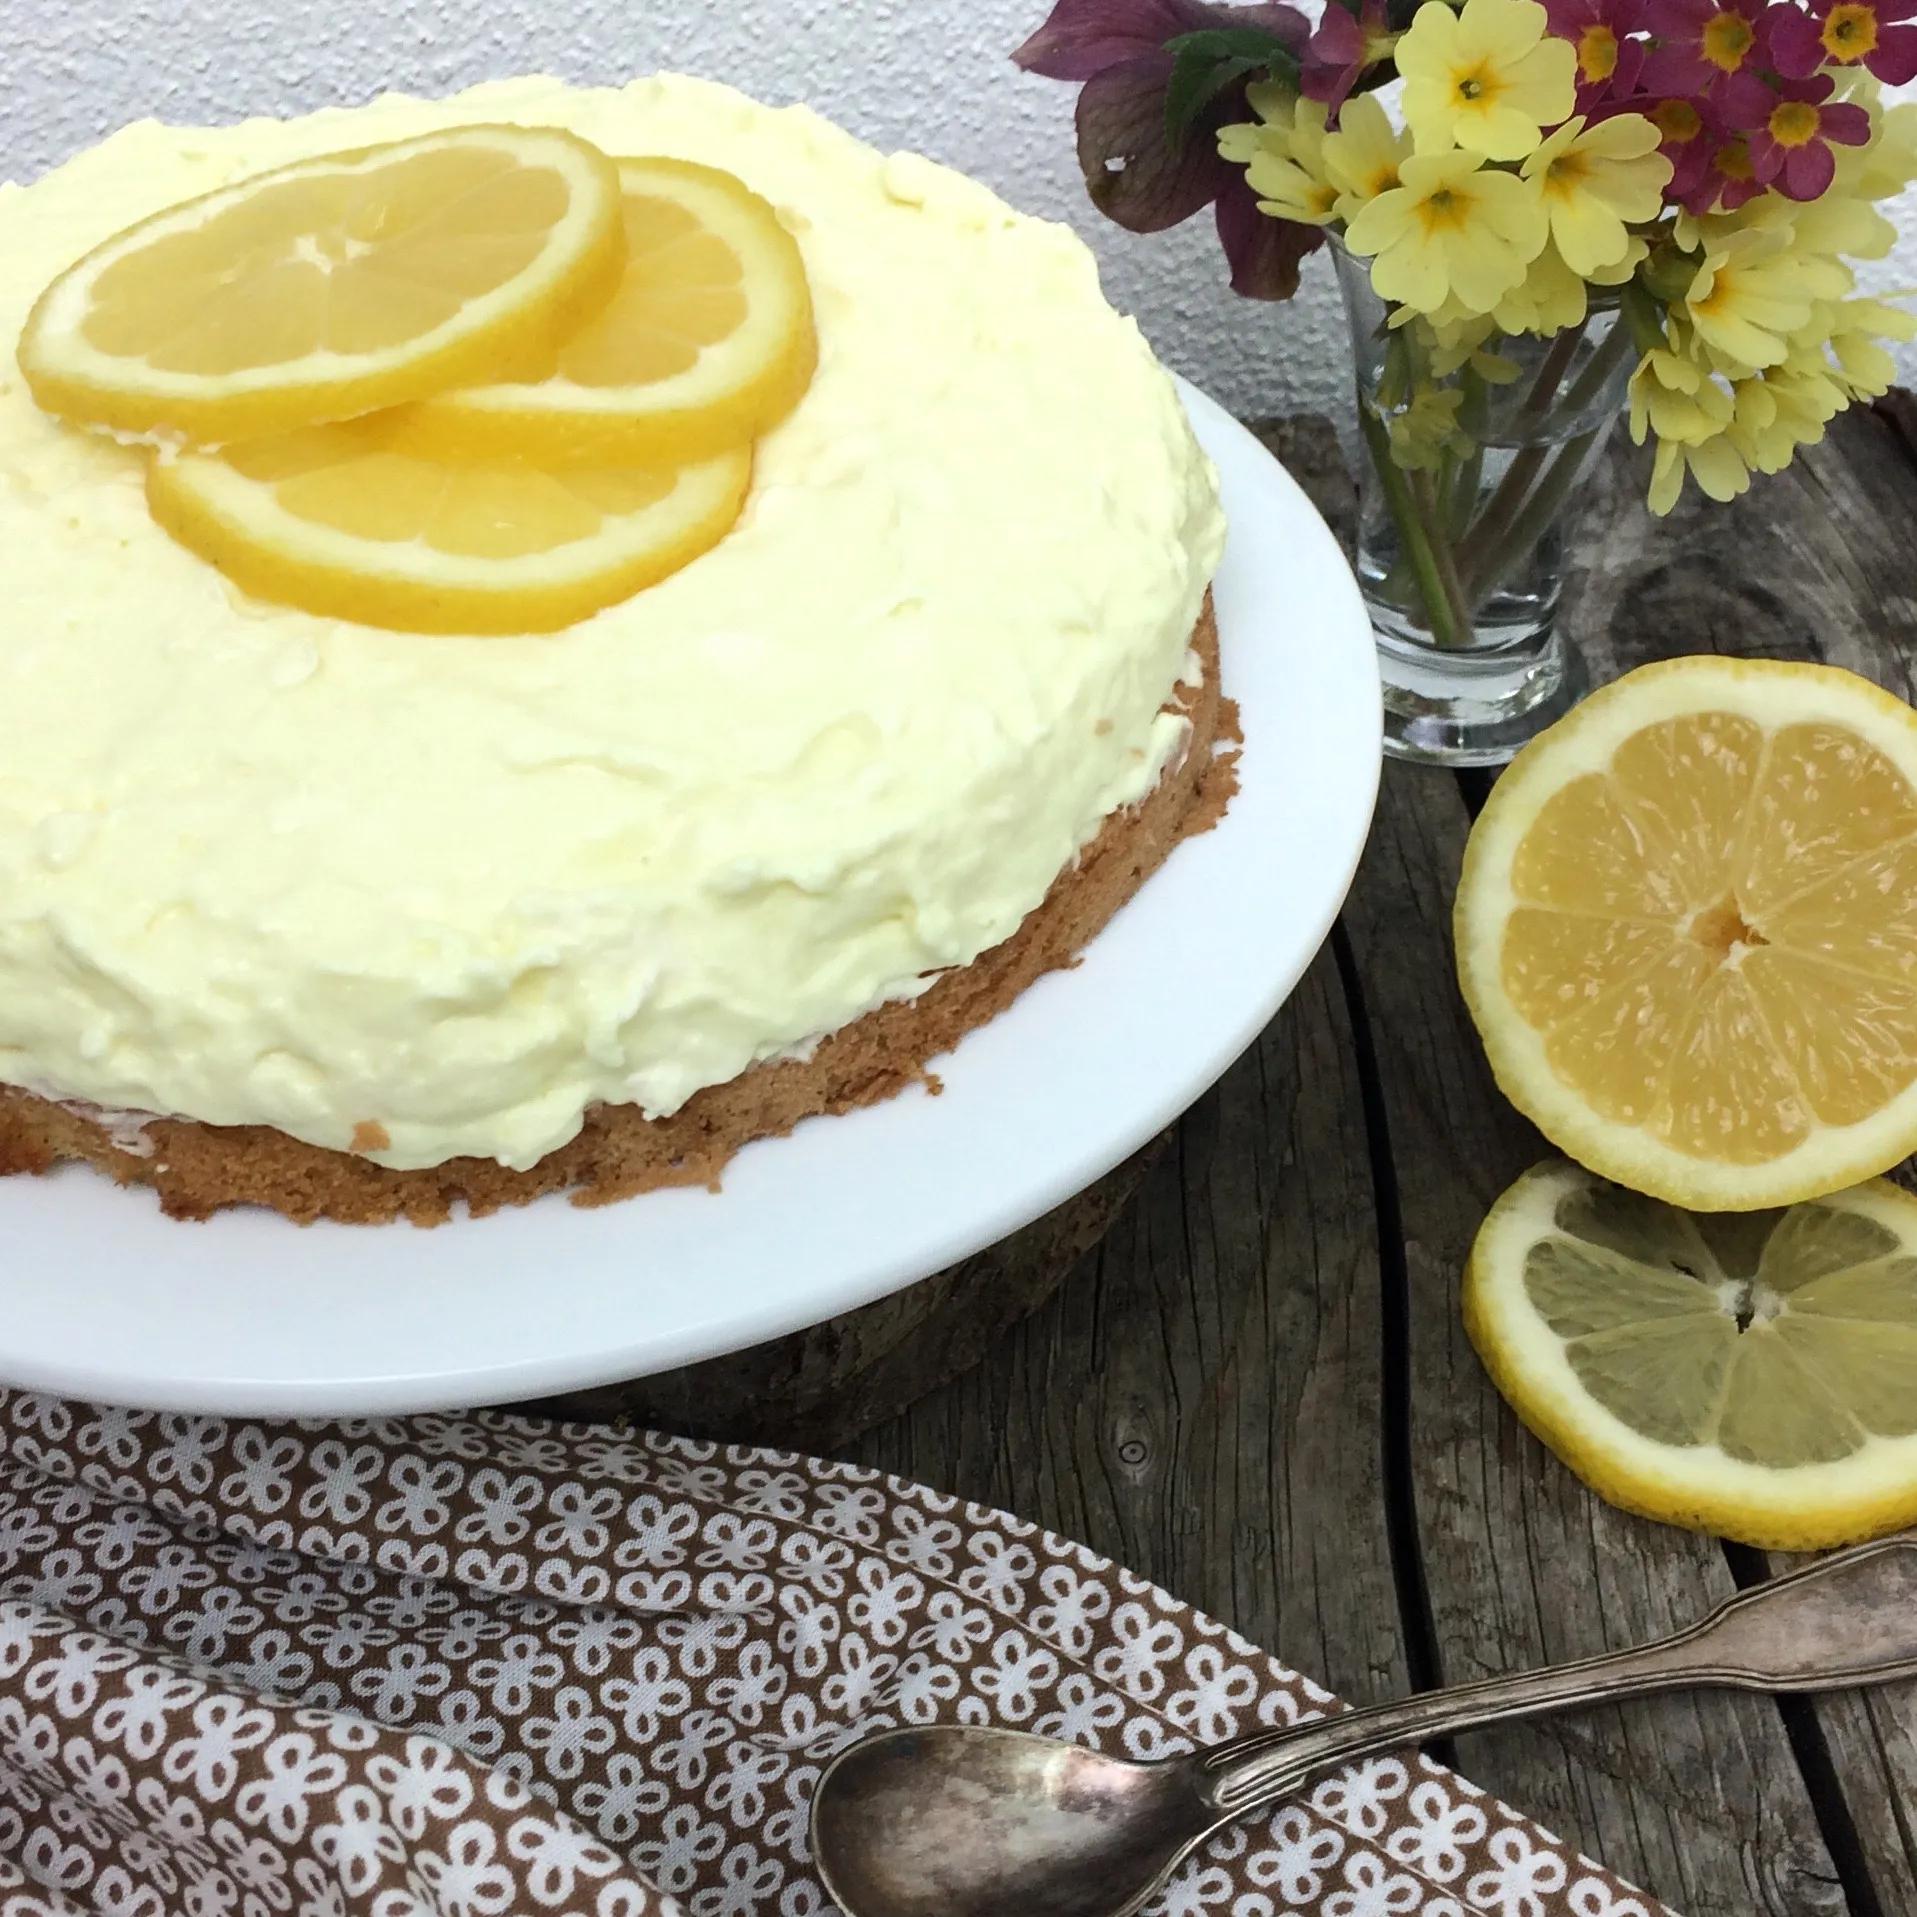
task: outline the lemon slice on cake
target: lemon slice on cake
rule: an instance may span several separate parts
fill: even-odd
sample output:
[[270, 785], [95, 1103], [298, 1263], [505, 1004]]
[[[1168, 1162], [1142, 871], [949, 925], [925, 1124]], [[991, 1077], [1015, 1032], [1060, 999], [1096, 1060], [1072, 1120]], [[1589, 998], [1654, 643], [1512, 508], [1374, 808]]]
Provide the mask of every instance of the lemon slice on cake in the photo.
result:
[[1529, 1171], [1497, 1203], [1481, 1228], [1464, 1278], [1465, 1325], [1489, 1372], [1522, 1418], [1585, 1482], [1613, 1503], [1654, 1518], [1776, 1549], [1824, 1548], [1878, 1534], [1917, 1519], [1917, 1198], [1881, 1180], [1775, 1212], [1694, 1215], [1612, 1185], [1575, 1166], [1554, 1162]]
[[750, 485], [751, 451], [741, 447], [681, 465], [546, 468], [521, 458], [443, 464], [391, 446], [386, 415], [320, 426], [211, 453], [152, 456], [146, 481], [150, 510], [164, 528], [250, 594], [310, 611], [391, 629], [443, 633], [521, 633], [555, 630], [660, 580], [717, 543], [735, 523]]
[[161, 212], [99, 245], [50, 284], [28, 316], [18, 361], [36, 401], [50, 411], [108, 428], [221, 443], [355, 415], [534, 364], [605, 302], [624, 264], [620, 185], [613, 163], [587, 143], [557, 130], [472, 126], [282, 167]]
[[1502, 1089], [1560, 1147], [1600, 1174], [1693, 1209], [1751, 1209], [1834, 1191], [1889, 1168], [1917, 1146], [1917, 712], [1863, 679], [1831, 667], [1694, 657], [1643, 668], [1597, 693], [1523, 751], [1499, 780], [1471, 835], [1456, 903], [1455, 934], [1462, 987]]
[[396, 424], [401, 443], [444, 457], [486, 457], [506, 448], [548, 460], [687, 459], [746, 442], [783, 419], [803, 394], [816, 367], [817, 349], [808, 281], [798, 247], [767, 202], [727, 172], [675, 158], [619, 160], [627, 266], [611, 301], [559, 346], [538, 377], [448, 391], [405, 410]]

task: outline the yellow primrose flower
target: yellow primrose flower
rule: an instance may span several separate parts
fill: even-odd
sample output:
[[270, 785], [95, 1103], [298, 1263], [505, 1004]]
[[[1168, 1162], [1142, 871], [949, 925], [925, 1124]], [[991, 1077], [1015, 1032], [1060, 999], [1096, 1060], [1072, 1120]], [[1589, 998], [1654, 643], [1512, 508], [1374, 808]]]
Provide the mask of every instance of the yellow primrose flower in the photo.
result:
[[1438, 154], [1415, 154], [1403, 161], [1400, 184], [1367, 203], [1347, 228], [1346, 243], [1353, 252], [1373, 258], [1371, 281], [1381, 299], [1427, 313], [1436, 312], [1449, 298], [1468, 313], [1488, 313], [1520, 280], [1545, 243], [1549, 226], [1535, 186], [1510, 173], [1484, 167], [1475, 152], [1455, 151]]
[[1421, 385], [1406, 405], [1385, 421], [1394, 463], [1405, 470], [1429, 470], [1440, 466], [1445, 455], [1460, 438], [1457, 415], [1463, 396], [1458, 388]]
[[1258, 152], [1266, 149], [1283, 156], [1289, 151], [1289, 140], [1301, 110], [1315, 110], [1321, 134], [1326, 110], [1320, 103], [1306, 101], [1293, 89], [1276, 81], [1261, 81], [1246, 87], [1246, 100], [1258, 116], [1255, 121], [1230, 124], [1220, 128], [1216, 137], [1220, 156], [1237, 165], [1247, 165]]
[[1708, 215], [1695, 229], [1699, 247], [1707, 257], [1735, 234], [1768, 234], [1779, 251], [1789, 251], [1791, 268], [1803, 292], [1814, 301], [1842, 299], [1853, 287], [1854, 275], [1838, 254], [1850, 252], [1849, 240], [1859, 235], [1849, 229], [1827, 194], [1814, 202], [1796, 202], [1779, 193], [1767, 193], [1732, 213]]
[[1528, 269], [1524, 279], [1501, 299], [1493, 311], [1497, 326], [1506, 333], [1530, 333], [1546, 336], [1582, 324], [1588, 313], [1587, 281], [1569, 266], [1556, 244], [1548, 242]]
[[1837, 306], [1829, 332], [1829, 348], [1846, 392], [1852, 398], [1873, 400], [1882, 396], [1895, 381], [1897, 369], [1892, 357], [1879, 342], [1885, 339], [1907, 342], [1917, 337], [1917, 316], [1906, 310], [1868, 297], [1843, 301]]
[[1842, 408], [1842, 401], [1825, 405], [1814, 381], [1807, 381], [1775, 368], [1757, 378], [1737, 383], [1734, 392], [1734, 411], [1725, 435], [1738, 455], [1752, 470], [1772, 475], [1785, 469], [1800, 446], [1818, 443], [1824, 436], [1826, 422]]
[[1802, 437], [1807, 437], [1848, 405], [1852, 396], [1842, 371], [1831, 360], [1835, 332], [1846, 325], [1842, 302], [1818, 301], [1809, 320], [1790, 341], [1787, 358], [1758, 376], [1780, 405], [1802, 416], [1806, 423]]
[[[1763, 378], [1776, 403], [1781, 421], [1791, 426], [1798, 444], [1812, 443], [1822, 438], [1824, 426], [1851, 403], [1841, 381], [1825, 361], [1802, 371], [1793, 365], [1768, 370]], [[1788, 458], [1777, 466], [1762, 468], [1767, 471], [1781, 470]]]
[[1698, 444], [1660, 439], [1655, 452], [1649, 495], [1650, 510], [1659, 517], [1668, 514], [1677, 503], [1687, 472], [1709, 498], [1725, 503], [1749, 489], [1749, 469], [1727, 438], [1721, 436]]
[[1681, 309], [1713, 364], [1734, 377], [1744, 377], [1787, 358], [1790, 338], [1807, 324], [1819, 294], [1806, 269], [1808, 262], [1793, 249], [1789, 227], [1747, 228], [1713, 238]]
[[1299, 99], [1288, 132], [1272, 124], [1260, 130], [1262, 137], [1246, 164], [1246, 180], [1257, 195], [1260, 210], [1275, 217], [1313, 224], [1327, 224], [1335, 215], [1338, 190], [1326, 177], [1323, 152], [1326, 142], [1326, 108], [1321, 102]]
[[1750, 223], [1788, 222], [1798, 244], [1810, 253], [1859, 259], [1875, 259], [1887, 256], [1895, 243], [1896, 227], [1870, 203], [1870, 199], [1847, 188], [1841, 173], [1826, 192], [1813, 201], [1795, 202], [1770, 192], [1748, 205], [1763, 208]]
[[1575, 108], [1576, 51], [1568, 41], [1549, 36], [1546, 9], [1535, 0], [1467, 0], [1459, 12], [1439, 0], [1426, 0], [1395, 48], [1396, 66], [1405, 83], [1402, 108], [1420, 154], [1460, 146], [1494, 160], [1520, 160], [1537, 146], [1542, 128], [1566, 120]]
[[1838, 184], [1868, 200], [1877, 201], [1896, 196], [1917, 177], [1917, 100], [1908, 100], [1885, 109], [1874, 99], [1859, 102], [1872, 111], [1873, 137], [1862, 147], [1837, 149]]
[[1631, 280], [1650, 253], [1650, 243], [1644, 236], [1632, 234], [1625, 253], [1618, 261], [1607, 266], [1594, 269], [1587, 277], [1595, 285], [1606, 287], [1622, 285]]
[[1450, 378], [1468, 366], [1489, 385], [1509, 384], [1520, 376], [1520, 370], [1511, 360], [1486, 347], [1500, 330], [1489, 316], [1467, 314], [1458, 309], [1448, 309], [1430, 316], [1412, 314], [1409, 318], [1417, 348], [1423, 355], [1429, 376], [1438, 380]]
[[1730, 424], [1734, 402], [1724, 386], [1683, 353], [1669, 348], [1653, 348], [1643, 356], [1629, 383], [1629, 429], [1634, 443], [1641, 445], [1651, 433], [1660, 440], [1697, 445], [1716, 437]]
[[1538, 184], [1558, 253], [1572, 272], [1584, 278], [1623, 259], [1631, 249], [1627, 223], [1654, 220], [1662, 209], [1662, 192], [1672, 176], [1672, 163], [1659, 152], [1660, 135], [1656, 126], [1642, 114], [1627, 113], [1589, 125], [1582, 115], [1566, 121], [1524, 161], [1521, 173]]
[[1364, 94], [1348, 99], [1341, 110], [1337, 129], [1325, 136], [1322, 145], [1323, 173], [1338, 191], [1337, 216], [1349, 222], [1367, 203], [1400, 184], [1400, 168], [1413, 149], [1409, 132], [1395, 127], [1374, 95]]

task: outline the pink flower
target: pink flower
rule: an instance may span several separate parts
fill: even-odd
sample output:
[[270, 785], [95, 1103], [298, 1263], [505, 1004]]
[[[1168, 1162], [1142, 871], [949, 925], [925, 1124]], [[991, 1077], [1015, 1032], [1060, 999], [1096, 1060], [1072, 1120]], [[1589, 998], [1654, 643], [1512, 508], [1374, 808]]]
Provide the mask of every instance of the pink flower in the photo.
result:
[[1715, 210], [1733, 211], [1764, 190], [1764, 182], [1757, 177], [1747, 134], [1735, 133], [1715, 143], [1694, 185], [1681, 198], [1681, 203], [1696, 216]]
[[1304, 96], [1324, 103], [1332, 120], [1364, 70], [1378, 59], [1388, 45], [1388, 30], [1382, 0], [1362, 0], [1362, 12], [1353, 13], [1339, 0], [1328, 0], [1322, 20], [1303, 48], [1301, 91]]
[[1588, 114], [1603, 101], [1629, 95], [1635, 88], [1647, 53], [1643, 42], [1632, 37], [1643, 25], [1643, 0], [1545, 0], [1551, 33], [1570, 42], [1577, 53], [1577, 111]]
[[1287, 299], [1296, 288], [1300, 261], [1324, 242], [1323, 229], [1270, 218], [1260, 212], [1242, 169], [1222, 160], [1215, 146], [1219, 126], [1253, 117], [1244, 94], [1256, 66], [1220, 67], [1223, 76], [1176, 140], [1168, 124], [1167, 99], [1180, 59], [1167, 42], [1213, 30], [1245, 30], [1298, 56], [1310, 32], [1305, 17], [1283, 3], [1224, 7], [1199, 0], [1058, 0], [1046, 21], [1012, 56], [1027, 71], [1081, 84], [1076, 110], [1078, 155], [1089, 195], [1103, 213], [1132, 232], [1157, 232], [1176, 225], [1210, 205], [1230, 267], [1233, 290], [1254, 298]]
[[1830, 185], [1836, 169], [1831, 144], [1864, 145], [1870, 138], [1869, 115], [1863, 107], [1851, 102], [1832, 102], [1833, 81], [1820, 74], [1809, 79], [1780, 82], [1765, 121], [1748, 134], [1749, 152], [1756, 179], [1799, 201], [1817, 199]]
[[1621, 103], [1613, 110], [1641, 112], [1653, 122], [1660, 132], [1660, 151], [1673, 167], [1672, 177], [1665, 190], [1666, 201], [1686, 205], [1712, 169], [1712, 160], [1725, 133], [1704, 104], [1681, 97], [1659, 101], [1639, 99]]
[[1823, 66], [1862, 66], [1886, 85], [1901, 85], [1917, 77], [1917, 25], [1903, 24], [1917, 17], [1917, 0], [1808, 0], [1808, 12], [1791, 7], [1780, 12], [1771, 32], [1772, 58], [1779, 71], [1790, 77], [1807, 78]]
[[1713, 95], [1729, 80], [1761, 66], [1765, 60], [1772, 15], [1788, 9], [1766, 5], [1766, 0], [1649, 0], [1647, 23], [1659, 42], [1643, 63], [1642, 82], [1646, 90], [1664, 96]]

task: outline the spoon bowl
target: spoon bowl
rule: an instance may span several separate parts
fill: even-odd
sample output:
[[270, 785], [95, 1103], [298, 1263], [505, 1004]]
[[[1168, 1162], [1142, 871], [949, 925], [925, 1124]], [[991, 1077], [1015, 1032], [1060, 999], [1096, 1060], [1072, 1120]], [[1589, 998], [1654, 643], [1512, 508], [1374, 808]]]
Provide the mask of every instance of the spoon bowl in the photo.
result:
[[1823, 1689], [1917, 1676], [1917, 1538], [1902, 1537], [1857, 1547], [1735, 1596], [1701, 1621], [1664, 1639], [1623, 1651], [1290, 1725], [1263, 1727], [1224, 1744], [1152, 1762], [1131, 1761], [1022, 1732], [959, 1724], [885, 1731], [849, 1744], [825, 1767], [814, 1799], [811, 1826], [815, 1862], [827, 1889], [849, 1917], [1133, 1917], [1167, 1876], [1214, 1827], [1272, 1805], [1349, 1762], [1443, 1734], [1697, 1685], [1773, 1692]]
[[836, 1756], [821, 1779], [812, 1830], [815, 1863], [827, 1889], [844, 1910], [874, 1917], [1128, 1917], [1219, 1818], [1200, 1794], [1191, 1771], [1180, 1763], [1141, 1763], [1010, 1730], [946, 1725], [890, 1731], [855, 1743]]

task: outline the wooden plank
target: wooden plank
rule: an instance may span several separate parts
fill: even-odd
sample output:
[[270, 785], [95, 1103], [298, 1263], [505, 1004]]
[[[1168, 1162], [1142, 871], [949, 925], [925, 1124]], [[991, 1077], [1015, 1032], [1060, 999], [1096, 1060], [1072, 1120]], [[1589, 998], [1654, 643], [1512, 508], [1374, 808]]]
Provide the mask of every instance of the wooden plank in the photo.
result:
[[1657, 658], [1703, 651], [1743, 657], [1823, 660], [1861, 673], [1909, 699], [1917, 685], [1917, 452], [1917, 408], [1901, 394], [1879, 410], [1856, 408], [1833, 421], [1824, 444], [1803, 450], [1787, 472], [1758, 480], [1742, 499], [1720, 506], [1690, 491], [1667, 519], [1655, 520], [1641, 504], [1645, 459], [1620, 436], [1593, 481], [1589, 508], [1571, 543], [1564, 613], [1566, 628], [1600, 680]]
[[[1743, 657], [1818, 658], [1859, 672], [1909, 699], [1917, 684], [1917, 409], [1909, 394], [1895, 394], [1875, 410], [1857, 409], [1834, 422], [1828, 440], [1727, 508], [1692, 498], [1662, 524], [1629, 507], [1642, 467], [1619, 452], [1608, 462], [1573, 561], [1566, 616], [1600, 677], [1673, 653], [1708, 650]], [[1859, 1908], [1888, 1917], [1917, 1908], [1917, 1684], [1870, 1694], [1817, 1700], [1792, 1716], [1809, 1740], [1812, 1784], [1833, 1788], [1840, 1800], [1819, 1806], [1846, 1866]]]
[[1380, 1460], [1381, 1354], [1378, 1265], [1367, 1144], [1350, 1032], [1332, 954], [1324, 953], [1261, 1041], [1179, 1125], [1174, 1148], [1148, 1174], [1140, 1198], [1085, 1267], [978, 1367], [859, 1442], [859, 1458], [1034, 1518], [1150, 1576], [1354, 1700], [1402, 1693], [1410, 1680], [1393, 1581]]
[[[1827, 1821], [1855, 1845], [1851, 1873], [1865, 1888], [1852, 1900], [1861, 1917], [1906, 1917], [1917, 1910], [1917, 1687], [1908, 1684], [1875, 1691], [1833, 1695], [1792, 1706], [1794, 1719], [1807, 1725], [1816, 1745], [1813, 1783], [1822, 1768], [1839, 1802], [1822, 1808]], [[1795, 1561], [1778, 1555], [1771, 1561], [1776, 1572], [1791, 1568]]]
[[[1735, 1588], [1714, 1542], [1628, 1517], [1599, 1502], [1520, 1426], [1486, 1378], [1462, 1330], [1457, 1297], [1461, 1266], [1477, 1226], [1497, 1194], [1548, 1149], [1498, 1095], [1455, 987], [1446, 922], [1469, 818], [1455, 782], [1440, 773], [1388, 767], [1380, 817], [1345, 919], [1358, 962], [1398, 1182], [1411, 1352], [1410, 1456], [1419, 1549], [1444, 1682], [1461, 1681], [1626, 1645], [1680, 1626]], [[1691, 1917], [1806, 1917], [1845, 1910], [1834, 1867], [1776, 1708], [1765, 1699], [1698, 1694], [1469, 1737], [1458, 1748], [1463, 1770]]]
[[621, 1420], [686, 1433], [830, 1454], [977, 1362], [1005, 1330], [1037, 1308], [1102, 1236], [1138, 1188], [1152, 1159], [1169, 1141], [1169, 1132], [1053, 1211], [962, 1263], [859, 1310], [757, 1346], [695, 1365], [519, 1407], [537, 1415], [601, 1422]]

